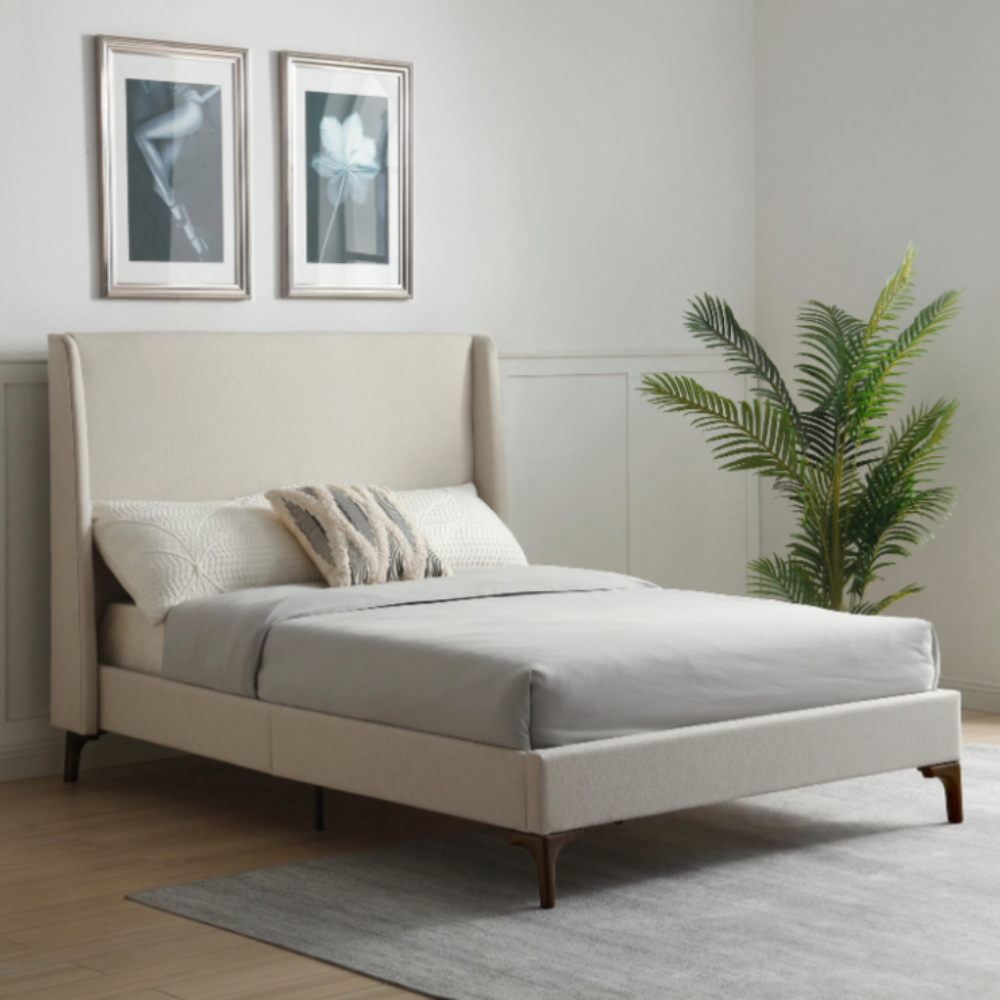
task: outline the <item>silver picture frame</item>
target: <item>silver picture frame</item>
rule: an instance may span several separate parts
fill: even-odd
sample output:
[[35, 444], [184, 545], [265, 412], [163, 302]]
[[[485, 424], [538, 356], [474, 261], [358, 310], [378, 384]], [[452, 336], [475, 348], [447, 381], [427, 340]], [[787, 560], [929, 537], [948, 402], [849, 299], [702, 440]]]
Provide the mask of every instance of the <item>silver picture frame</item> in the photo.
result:
[[96, 37], [96, 56], [100, 169], [101, 295], [108, 298], [211, 299], [248, 299], [251, 295], [249, 184], [249, 53], [247, 49], [101, 35]]
[[410, 63], [284, 51], [280, 55], [280, 82], [282, 125], [282, 271], [284, 296], [293, 298], [410, 299], [413, 295], [413, 109], [413, 67]]

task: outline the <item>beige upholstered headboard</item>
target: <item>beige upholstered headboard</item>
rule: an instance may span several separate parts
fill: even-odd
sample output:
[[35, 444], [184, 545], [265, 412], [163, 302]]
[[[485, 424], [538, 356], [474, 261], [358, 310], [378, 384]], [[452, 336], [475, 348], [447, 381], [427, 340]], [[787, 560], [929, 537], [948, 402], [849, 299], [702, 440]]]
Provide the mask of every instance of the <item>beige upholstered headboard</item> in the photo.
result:
[[500, 517], [506, 517], [506, 486], [496, 352], [490, 338], [455, 335], [128, 333], [53, 336], [49, 338], [52, 513], [52, 723], [85, 735], [98, 730], [97, 620], [116, 585], [93, 552], [90, 501], [97, 499], [222, 499], [283, 485], [324, 482], [379, 483], [402, 489], [457, 484], [471, 480]]

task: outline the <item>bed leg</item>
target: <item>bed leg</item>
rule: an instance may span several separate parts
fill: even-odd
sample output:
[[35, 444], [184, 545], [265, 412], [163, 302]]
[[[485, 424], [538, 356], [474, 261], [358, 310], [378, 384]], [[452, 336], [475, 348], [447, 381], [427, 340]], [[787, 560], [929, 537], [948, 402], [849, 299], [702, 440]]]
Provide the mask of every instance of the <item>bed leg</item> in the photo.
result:
[[90, 741], [98, 739], [100, 734], [83, 735], [67, 731], [65, 743], [64, 770], [64, 783], [76, 783], [79, 776], [80, 764], [83, 747]]
[[945, 788], [947, 812], [949, 824], [962, 824], [964, 817], [961, 772], [961, 762], [942, 763], [918, 768], [925, 778], [940, 778]]
[[561, 851], [567, 844], [582, 839], [584, 835], [584, 830], [576, 830], [556, 834], [540, 835], [509, 830], [507, 834], [509, 844], [527, 849], [534, 857], [537, 867], [540, 902], [541, 908], [546, 909], [554, 908], [556, 903], [556, 862]]
[[323, 832], [325, 829], [325, 813], [324, 790], [322, 786], [314, 786], [314, 828], [316, 832]]

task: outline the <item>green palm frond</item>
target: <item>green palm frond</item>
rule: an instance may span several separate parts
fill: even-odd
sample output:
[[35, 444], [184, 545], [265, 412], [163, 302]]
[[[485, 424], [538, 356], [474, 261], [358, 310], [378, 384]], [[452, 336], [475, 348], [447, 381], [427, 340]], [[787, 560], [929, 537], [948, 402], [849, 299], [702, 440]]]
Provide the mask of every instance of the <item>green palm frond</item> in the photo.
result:
[[842, 419], [846, 411], [846, 397], [848, 385], [864, 346], [866, 327], [863, 322], [835, 306], [828, 306], [816, 301], [811, 301], [799, 312], [800, 339], [805, 346], [796, 365], [799, 375], [796, 379], [803, 397], [816, 405], [817, 410], [831, 415], [834, 420]]
[[877, 301], [867, 325], [865, 341], [869, 343], [896, 329], [895, 323], [903, 311], [911, 307], [913, 303], [910, 291], [917, 248], [912, 241], [908, 244], [902, 263], [895, 273], [888, 279]]
[[825, 602], [813, 569], [807, 564], [799, 562], [793, 558], [784, 558], [777, 556], [757, 558], [750, 563], [749, 568], [748, 591], [756, 596], [815, 606], [824, 606]]
[[707, 389], [691, 377], [660, 374], [646, 377], [639, 388], [660, 410], [687, 414], [695, 426], [710, 432], [709, 440], [714, 454], [725, 471], [753, 471], [767, 477], [798, 481], [802, 471], [795, 429], [787, 413], [768, 400], [736, 401]]
[[762, 384], [752, 387], [755, 393], [786, 409], [793, 422], [797, 422], [798, 410], [778, 368], [758, 341], [739, 325], [731, 308], [725, 300], [707, 295], [690, 300], [690, 308], [685, 314], [685, 327], [710, 348], [722, 350], [733, 372], [750, 376]]
[[920, 593], [926, 588], [914, 584], [910, 584], [876, 602], [862, 602], [852, 605], [850, 609], [852, 613], [867, 615], [877, 615], [897, 601], [905, 597]]
[[694, 299], [684, 321], [689, 330], [710, 347], [722, 350], [732, 372], [753, 378], [750, 401], [735, 400], [709, 390], [690, 377], [661, 374], [646, 377], [639, 389], [662, 411], [683, 413], [705, 432], [715, 457], [726, 471], [751, 471], [770, 480], [775, 490], [790, 503], [798, 523], [784, 555], [755, 559], [749, 566], [749, 591], [761, 596], [864, 614], [876, 614], [922, 589], [914, 583], [878, 600], [867, 599], [868, 587], [882, 579], [882, 573], [931, 537], [932, 529], [949, 515], [955, 500], [954, 490], [932, 484], [944, 461], [945, 444], [957, 408], [946, 400], [916, 406], [887, 434], [884, 425], [904, 394], [899, 375], [957, 315], [959, 292], [947, 291], [917, 313], [907, 326], [900, 319], [913, 302], [910, 292], [916, 248], [910, 243], [899, 269], [884, 285], [869, 319], [865, 322], [836, 307], [810, 300], [798, 314], [801, 345], [794, 381], [809, 408], [798, 407], [774, 362], [756, 339], [741, 326], [725, 300], [707, 295]]
[[855, 436], [865, 433], [869, 436], [878, 432], [871, 425], [885, 419], [893, 407], [903, 398], [903, 384], [891, 377], [894, 372], [925, 353], [931, 339], [945, 329], [958, 313], [959, 291], [952, 290], [945, 293], [919, 312], [912, 322], [902, 332], [898, 338], [872, 354], [868, 362], [866, 378], [858, 386], [851, 421], [851, 429]]

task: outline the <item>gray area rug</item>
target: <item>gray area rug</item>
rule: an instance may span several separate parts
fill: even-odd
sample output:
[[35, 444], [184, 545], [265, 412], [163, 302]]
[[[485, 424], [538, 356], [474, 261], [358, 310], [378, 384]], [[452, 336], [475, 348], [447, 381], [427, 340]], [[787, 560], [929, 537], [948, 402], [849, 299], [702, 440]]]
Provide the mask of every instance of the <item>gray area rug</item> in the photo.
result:
[[533, 860], [494, 833], [456, 836], [266, 869], [140, 893], [132, 899], [447, 1000], [597, 1000], [640, 998], [699, 1000], [997, 1000], [1000, 996], [1000, 747], [965, 748], [966, 824], [946, 825], [943, 787], [913, 771], [836, 783], [588, 831], [585, 841], [567, 847], [559, 862], [559, 901], [555, 911], [538, 910]]

